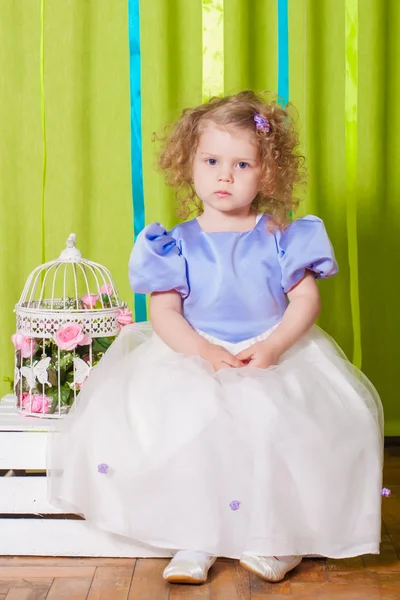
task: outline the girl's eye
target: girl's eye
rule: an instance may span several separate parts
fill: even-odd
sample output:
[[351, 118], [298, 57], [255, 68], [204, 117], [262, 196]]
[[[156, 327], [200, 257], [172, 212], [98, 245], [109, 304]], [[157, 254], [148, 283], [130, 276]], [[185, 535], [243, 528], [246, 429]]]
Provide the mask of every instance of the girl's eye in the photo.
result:
[[238, 163], [239, 170], [240, 169], [246, 169], [249, 165], [249, 163], [242, 161]]
[[210, 158], [209, 160], [208, 158], [206, 162], [211, 166], [215, 166], [217, 164], [217, 160], [214, 158]]

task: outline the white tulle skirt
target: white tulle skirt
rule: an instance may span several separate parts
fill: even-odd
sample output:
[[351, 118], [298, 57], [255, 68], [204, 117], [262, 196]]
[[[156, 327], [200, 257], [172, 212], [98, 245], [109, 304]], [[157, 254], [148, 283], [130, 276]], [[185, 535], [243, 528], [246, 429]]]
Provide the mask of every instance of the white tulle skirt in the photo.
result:
[[[344, 357], [333, 341], [316, 327], [285, 355], [278, 366], [264, 370], [247, 367], [214, 372], [209, 364], [198, 357], [176, 354], [153, 333], [149, 324], [128, 325], [91, 374], [80, 395], [77, 410], [58, 423], [57, 430], [50, 437], [48, 456], [50, 502], [68, 512], [83, 514], [94, 526], [151, 546], [167, 549], [192, 549], [237, 559], [244, 551], [262, 555], [320, 555], [337, 558], [379, 552], [382, 472], [382, 407], [375, 388]], [[235, 354], [256, 341], [267, 338], [269, 333], [239, 344], [219, 342]]]

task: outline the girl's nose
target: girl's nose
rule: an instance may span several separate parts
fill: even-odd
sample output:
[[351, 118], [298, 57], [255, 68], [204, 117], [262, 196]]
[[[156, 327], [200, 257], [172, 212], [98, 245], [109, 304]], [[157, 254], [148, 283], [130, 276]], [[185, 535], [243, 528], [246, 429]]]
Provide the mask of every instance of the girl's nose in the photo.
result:
[[218, 181], [230, 183], [233, 181], [233, 177], [229, 170], [225, 169], [223, 170], [221, 170], [218, 176]]

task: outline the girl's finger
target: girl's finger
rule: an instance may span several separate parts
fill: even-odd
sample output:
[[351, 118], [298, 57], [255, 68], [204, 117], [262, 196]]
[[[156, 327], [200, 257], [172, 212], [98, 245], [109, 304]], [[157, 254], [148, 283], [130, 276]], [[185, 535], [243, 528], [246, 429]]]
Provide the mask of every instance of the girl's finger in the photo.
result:
[[231, 367], [233, 367], [237, 368], [243, 366], [243, 363], [236, 357], [232, 355], [230, 355], [222, 361]]
[[250, 360], [253, 354], [253, 350], [251, 347], [242, 351], [236, 355], [236, 358], [241, 361], [246, 361]]

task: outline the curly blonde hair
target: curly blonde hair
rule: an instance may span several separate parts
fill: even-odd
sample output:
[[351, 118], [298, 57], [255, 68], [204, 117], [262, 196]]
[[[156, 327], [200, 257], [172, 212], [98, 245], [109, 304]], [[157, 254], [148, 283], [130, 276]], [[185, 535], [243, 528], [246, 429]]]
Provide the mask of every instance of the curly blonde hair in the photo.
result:
[[[176, 123], [164, 139], [164, 147], [159, 159], [159, 165], [165, 175], [165, 182], [175, 189], [179, 205], [178, 215], [186, 220], [193, 211], [200, 215], [202, 211], [202, 203], [197, 197], [193, 184], [192, 169], [193, 160], [202, 130], [208, 120], [219, 126], [232, 126], [253, 131], [258, 144], [263, 167], [260, 189], [250, 208], [255, 212], [272, 215], [274, 227], [284, 228], [290, 220], [290, 215], [298, 207], [299, 199], [295, 197], [295, 189], [305, 181], [304, 158], [298, 152], [298, 137], [288, 110], [288, 106], [284, 108], [275, 101], [267, 101], [252, 91], [243, 91], [238, 94], [221, 98], [216, 97], [198, 107], [184, 110]], [[256, 113], [269, 121], [269, 132], [256, 128], [254, 117]]]

